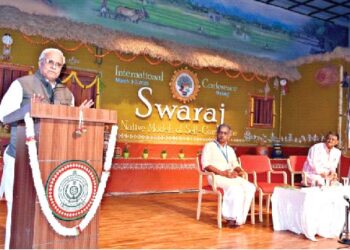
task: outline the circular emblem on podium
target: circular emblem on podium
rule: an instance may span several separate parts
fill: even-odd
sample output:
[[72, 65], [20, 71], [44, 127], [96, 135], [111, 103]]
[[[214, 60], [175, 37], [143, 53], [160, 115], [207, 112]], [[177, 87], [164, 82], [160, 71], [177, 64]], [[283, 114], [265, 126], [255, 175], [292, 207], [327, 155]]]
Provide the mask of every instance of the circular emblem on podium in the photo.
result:
[[91, 207], [97, 192], [99, 182], [97, 174], [93, 167], [86, 162], [82, 161], [67, 161], [56, 167], [50, 174], [46, 184], [46, 194], [51, 209], [54, 215], [61, 220], [70, 221], [79, 219], [84, 217]]
[[185, 68], [175, 71], [175, 72], [169, 84], [170, 85], [170, 89], [173, 97], [174, 98], [182, 102], [182, 103], [186, 103], [195, 100], [200, 88], [198, 78], [196, 74], [186, 68]]

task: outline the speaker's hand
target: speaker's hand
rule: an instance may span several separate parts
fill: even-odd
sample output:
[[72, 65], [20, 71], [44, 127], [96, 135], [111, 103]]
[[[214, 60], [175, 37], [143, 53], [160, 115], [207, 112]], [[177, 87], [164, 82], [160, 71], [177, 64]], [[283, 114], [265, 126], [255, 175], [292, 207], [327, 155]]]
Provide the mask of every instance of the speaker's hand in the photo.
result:
[[87, 108], [89, 108], [93, 106], [94, 105], [94, 101], [91, 99], [87, 100], [84, 100], [79, 107], [82, 109]]
[[35, 94], [35, 92], [32, 96], [31, 101], [34, 103], [39, 103], [43, 102], [44, 98], [45, 97], [39, 94]]

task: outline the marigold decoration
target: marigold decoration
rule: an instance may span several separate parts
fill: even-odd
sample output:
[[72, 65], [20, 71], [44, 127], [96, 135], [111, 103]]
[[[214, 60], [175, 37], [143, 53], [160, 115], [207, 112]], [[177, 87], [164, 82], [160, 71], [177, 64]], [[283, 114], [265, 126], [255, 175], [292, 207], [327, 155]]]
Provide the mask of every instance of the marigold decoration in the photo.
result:
[[95, 78], [90, 84], [86, 85], [83, 84], [78, 77], [77, 72], [75, 71], [71, 71], [71, 72], [66, 78], [62, 80], [62, 83], [66, 83], [70, 80], [72, 79], [73, 80], [77, 83], [78, 86], [84, 89], [88, 89], [94, 87], [96, 84], [96, 108], [99, 108], [100, 100], [100, 94], [102, 86], [100, 78], [100, 77], [99, 73]]
[[198, 94], [200, 87], [198, 78], [196, 74], [186, 68], [185, 68], [175, 71], [175, 72], [169, 84], [170, 88], [173, 98], [178, 100], [183, 103], [191, 102], [191, 101], [195, 100]]

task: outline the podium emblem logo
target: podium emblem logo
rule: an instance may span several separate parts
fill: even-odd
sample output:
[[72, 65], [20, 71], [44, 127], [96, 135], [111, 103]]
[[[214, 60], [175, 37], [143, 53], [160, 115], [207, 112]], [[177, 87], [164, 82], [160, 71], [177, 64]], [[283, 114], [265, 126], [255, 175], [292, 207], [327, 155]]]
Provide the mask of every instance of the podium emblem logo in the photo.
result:
[[77, 220], [85, 216], [91, 207], [97, 192], [99, 181], [98, 176], [94, 168], [84, 161], [73, 160], [64, 162], [55, 168], [50, 174], [46, 184], [46, 193], [49, 204], [54, 215], [59, 219], [67, 221]]

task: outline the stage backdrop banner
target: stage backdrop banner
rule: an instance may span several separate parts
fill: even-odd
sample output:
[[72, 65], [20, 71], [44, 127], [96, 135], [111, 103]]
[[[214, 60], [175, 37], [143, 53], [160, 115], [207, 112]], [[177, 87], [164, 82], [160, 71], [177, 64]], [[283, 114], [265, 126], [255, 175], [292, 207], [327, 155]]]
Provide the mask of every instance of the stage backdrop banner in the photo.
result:
[[[113, 72], [110, 80], [107, 74], [104, 83], [109, 91], [102, 91], [102, 108], [118, 110], [119, 122], [119, 142], [157, 143], [162, 144], [192, 144], [201, 145], [215, 138], [216, 129], [219, 124], [226, 123], [232, 126], [233, 130], [232, 143], [245, 143], [244, 134], [249, 130], [251, 134], [264, 134], [268, 137], [277, 132], [278, 120], [273, 129], [249, 129], [250, 95], [259, 95], [264, 96], [265, 83], [261, 83], [255, 80], [251, 81], [246, 81], [240, 77], [235, 79], [230, 78], [223, 74], [215, 74], [206, 69], [195, 69], [183, 66], [176, 68], [166, 63], [155, 65], [148, 64], [144, 58], [139, 58], [130, 63], [122, 61], [112, 65], [108, 62], [104, 65], [109, 65], [109, 72]], [[277, 106], [279, 102], [279, 90], [273, 89], [271, 83], [271, 91], [267, 94], [275, 99]]]
[[[251, 139], [255, 135], [264, 135], [270, 138], [272, 134], [279, 135], [280, 88], [275, 88], [274, 84], [275, 78], [269, 79], [267, 83], [260, 80], [265, 78], [242, 70], [236, 71], [228, 71], [212, 68], [193, 68], [187, 65], [174, 66], [174, 63], [164, 62], [145, 56], [139, 56], [111, 53], [106, 55], [98, 65], [95, 57], [84, 47], [77, 49], [77, 43], [72, 41], [63, 41], [41, 44], [42, 37], [33, 37], [29, 39], [20, 32], [8, 29], [1, 29], [2, 33], [10, 33], [15, 42], [12, 46], [10, 60], [8, 64], [32, 66], [34, 73], [37, 68], [37, 61], [39, 53], [46, 47], [61, 47], [67, 60], [67, 68], [76, 71], [92, 72], [99, 75], [100, 83], [99, 94], [100, 108], [118, 111], [119, 134], [118, 143], [128, 142], [137, 143], [202, 145], [215, 137], [215, 131], [218, 124], [225, 122], [233, 128], [233, 135], [231, 144], [240, 145], [256, 143], [250, 139], [247, 143], [247, 134]], [[250, 128], [250, 104], [251, 96], [263, 96], [275, 98], [275, 128]], [[86, 89], [81, 88], [82, 96], [85, 96]], [[239, 73], [244, 71], [244, 75]]]

